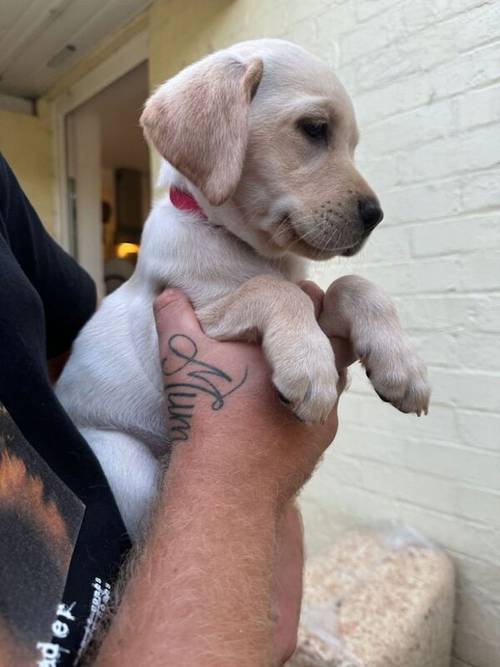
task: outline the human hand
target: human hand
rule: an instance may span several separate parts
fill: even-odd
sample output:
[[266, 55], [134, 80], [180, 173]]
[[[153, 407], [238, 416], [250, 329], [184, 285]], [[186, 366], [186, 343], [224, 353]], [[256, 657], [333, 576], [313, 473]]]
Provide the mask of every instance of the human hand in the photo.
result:
[[[322, 454], [335, 436], [338, 424], [336, 406], [324, 424], [301, 423], [281, 402], [270, 380], [270, 370], [258, 345], [238, 342], [221, 342], [208, 338], [201, 329], [191, 305], [181, 291], [168, 289], [155, 301], [155, 313], [162, 364], [170, 438], [174, 446], [172, 456], [194, 456], [206, 474], [216, 479], [219, 485], [238, 489], [238, 493], [258, 493], [281, 505], [293, 497], [309, 477]], [[348, 345], [338, 339], [333, 341], [340, 377], [338, 390], [339, 395], [345, 383], [345, 366], [352, 361]], [[313, 283], [304, 283], [303, 288], [313, 300], [318, 316], [321, 310], [322, 292]]]

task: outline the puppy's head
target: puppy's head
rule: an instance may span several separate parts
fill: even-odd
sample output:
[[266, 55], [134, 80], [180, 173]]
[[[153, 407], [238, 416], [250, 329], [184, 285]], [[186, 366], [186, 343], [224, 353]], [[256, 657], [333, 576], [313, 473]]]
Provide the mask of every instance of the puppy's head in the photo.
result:
[[358, 132], [351, 102], [340, 82], [325, 64], [298, 46], [279, 40], [258, 40], [243, 43], [211, 55], [189, 67], [157, 89], [146, 104], [141, 120], [146, 137], [185, 180], [213, 222], [223, 226], [255, 248], [260, 254], [271, 257], [290, 252], [317, 259], [356, 253], [383, 215], [376, 196], [354, 166], [354, 152], [358, 139]]

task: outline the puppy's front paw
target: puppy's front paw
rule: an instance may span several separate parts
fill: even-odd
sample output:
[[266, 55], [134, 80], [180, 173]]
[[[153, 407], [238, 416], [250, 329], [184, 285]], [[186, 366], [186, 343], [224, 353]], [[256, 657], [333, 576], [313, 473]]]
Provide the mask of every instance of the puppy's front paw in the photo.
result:
[[391, 335], [386, 332], [385, 336], [381, 336], [379, 342], [375, 341], [361, 359], [367, 374], [375, 390], [382, 400], [389, 402], [400, 411], [406, 413], [427, 414], [431, 392], [427, 377], [426, 367], [402, 334], [396, 333]]
[[[336, 403], [338, 374], [336, 368], [334, 355], [330, 342], [313, 318], [309, 298], [299, 291], [306, 304], [305, 313], [309, 313], [310, 321], [306, 323], [302, 317], [294, 324], [287, 320], [276, 319], [264, 329], [262, 340], [265, 355], [272, 369], [272, 380], [277, 390], [286, 404], [301, 420], [309, 422], [324, 422]], [[239, 311], [224, 306], [219, 303], [214, 306], [208, 306], [196, 312], [203, 329], [208, 336], [222, 340], [255, 340], [257, 328], [244, 326], [244, 318]]]
[[266, 351], [273, 368], [272, 380], [276, 388], [289, 407], [302, 421], [324, 423], [336, 403], [338, 374], [336, 368], [334, 355], [330, 343], [324, 334], [319, 329], [315, 333], [293, 343], [289, 341], [280, 345], [269, 345]]

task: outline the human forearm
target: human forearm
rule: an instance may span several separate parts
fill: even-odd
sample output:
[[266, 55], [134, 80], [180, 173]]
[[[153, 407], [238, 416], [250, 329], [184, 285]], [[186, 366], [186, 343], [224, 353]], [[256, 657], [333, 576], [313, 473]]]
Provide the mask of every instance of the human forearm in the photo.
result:
[[266, 666], [272, 664], [272, 648], [271, 593], [275, 560], [276, 528], [279, 512], [274, 496], [255, 481], [232, 480], [210, 469], [194, 438], [193, 442], [178, 445], [172, 456], [164, 487], [143, 551], [138, 559], [110, 631], [102, 647], [97, 664], [109, 667], [126, 664], [139, 664], [149, 667], [174, 665], [178, 667], [201, 665], [209, 667]]

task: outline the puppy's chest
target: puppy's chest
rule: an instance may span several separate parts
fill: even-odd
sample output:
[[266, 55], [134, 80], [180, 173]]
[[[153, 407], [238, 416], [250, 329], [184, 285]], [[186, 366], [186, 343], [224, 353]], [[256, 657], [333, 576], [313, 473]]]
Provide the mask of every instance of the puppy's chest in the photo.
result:
[[260, 275], [276, 275], [296, 283], [306, 277], [306, 266], [304, 261], [297, 257], [283, 258], [276, 260], [270, 260], [248, 252], [235, 253], [233, 249], [222, 248], [216, 253], [209, 253], [210, 247], [205, 254], [202, 248], [198, 248], [197, 257], [191, 256], [189, 261], [184, 264], [174, 260], [169, 269], [165, 286], [182, 289], [189, 297], [195, 309], [199, 309], [233, 293], [247, 281]]

